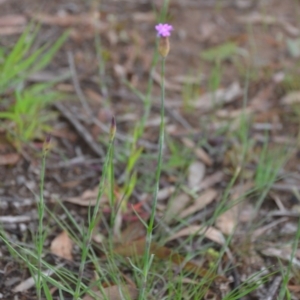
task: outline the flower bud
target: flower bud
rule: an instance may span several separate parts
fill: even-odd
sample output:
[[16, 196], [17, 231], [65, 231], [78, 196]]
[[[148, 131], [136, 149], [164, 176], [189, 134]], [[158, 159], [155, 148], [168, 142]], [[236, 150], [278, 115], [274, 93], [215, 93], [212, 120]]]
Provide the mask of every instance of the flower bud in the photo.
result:
[[111, 120], [110, 135], [110, 139], [111, 141], [115, 139], [114, 138], [116, 133], [116, 123], [114, 115]]
[[168, 55], [170, 48], [169, 38], [167, 37], [161, 37], [159, 41], [158, 50], [161, 56], [164, 58]]
[[43, 144], [43, 153], [46, 154], [51, 148], [51, 135], [49, 134], [48, 133]]
[[157, 30], [157, 35], [160, 39], [159, 41], [158, 50], [162, 57], [164, 58], [168, 55], [170, 48], [169, 38], [168, 38], [171, 34], [171, 30], [172, 32], [173, 28], [171, 25], [167, 24], [159, 24], [155, 26], [156, 32]]

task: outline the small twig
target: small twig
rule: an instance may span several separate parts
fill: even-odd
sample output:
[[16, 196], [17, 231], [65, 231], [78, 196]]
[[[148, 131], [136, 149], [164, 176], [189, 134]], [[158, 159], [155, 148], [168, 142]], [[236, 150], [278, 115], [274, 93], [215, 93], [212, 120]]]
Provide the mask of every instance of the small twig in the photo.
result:
[[80, 156], [71, 159], [67, 161], [62, 161], [56, 164], [52, 164], [45, 167], [48, 169], [54, 169], [67, 168], [75, 165], [79, 165], [84, 164], [84, 165], [93, 164], [98, 164], [103, 162], [103, 159], [96, 158], [94, 159], [89, 159], [84, 156]]
[[300, 187], [295, 184], [286, 184], [282, 183], [284, 184], [273, 184], [271, 188], [271, 189], [279, 191], [286, 191], [290, 192], [296, 189], [298, 191], [300, 191]]
[[287, 211], [280, 198], [277, 194], [271, 192], [270, 195], [273, 199], [277, 206], [279, 210], [283, 212]]
[[94, 141], [92, 136], [70, 111], [61, 104], [59, 103], [54, 103], [54, 107], [61, 112], [62, 115], [69, 121], [79, 134], [89, 146], [93, 151], [96, 154], [100, 157], [104, 157], [105, 153], [103, 149], [101, 148], [100, 148], [99, 144]]
[[16, 223], [20, 223], [29, 222], [34, 220], [37, 219], [37, 216], [27, 215], [21, 215], [17, 216], [0, 216], [0, 223], [9, 223], [11, 224]]
[[[37, 279], [37, 275], [35, 275], [35, 276], [28, 278], [16, 286], [13, 290], [14, 293], [23, 292], [24, 292], [29, 289], [35, 285]], [[54, 273], [65, 265], [65, 263], [62, 263], [52, 269], [49, 269], [43, 272], [42, 273], [44, 277], [49, 277], [54, 274]]]
[[182, 125], [185, 129], [189, 130], [193, 130], [194, 129], [184, 117], [178, 113], [179, 112], [175, 110], [167, 107], [166, 109], [166, 113], [168, 114], [175, 120]]
[[287, 221], [289, 219], [285, 217], [282, 218], [277, 220], [276, 220], [268, 224], [267, 225], [257, 229], [254, 231], [251, 237], [251, 241], [253, 241], [253, 243], [256, 239], [267, 231], [273, 228], [279, 224]]
[[300, 215], [300, 213], [296, 211], [292, 211], [286, 210], [284, 211], [275, 211], [271, 212], [266, 216], [269, 217], [297, 217], [297, 219]]

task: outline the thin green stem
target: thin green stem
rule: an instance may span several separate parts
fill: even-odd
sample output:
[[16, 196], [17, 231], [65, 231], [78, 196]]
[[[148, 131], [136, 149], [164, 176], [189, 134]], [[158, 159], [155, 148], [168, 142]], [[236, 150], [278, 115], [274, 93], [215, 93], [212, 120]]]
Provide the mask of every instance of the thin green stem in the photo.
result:
[[38, 273], [36, 285], [37, 289], [37, 296], [38, 300], [42, 299], [41, 295], [42, 287], [42, 256], [44, 240], [44, 231], [43, 222], [45, 209], [44, 194], [43, 195], [44, 187], [45, 171], [47, 150], [43, 152], [42, 164], [40, 180], [40, 192], [38, 204], [38, 234], [36, 242], [37, 243], [37, 247], [38, 269]]
[[161, 120], [160, 124], [159, 143], [158, 159], [156, 172], [155, 177], [155, 183], [154, 196], [152, 208], [148, 226], [147, 229], [146, 244], [144, 258], [143, 279], [143, 283], [140, 292], [139, 296], [139, 300], [145, 299], [145, 294], [150, 266], [151, 266], [150, 252], [154, 225], [155, 216], [157, 204], [159, 187], [162, 166], [162, 162], [164, 141], [165, 121], [164, 122], [165, 108], [164, 104], [165, 100], [165, 58], [163, 58], [161, 65], [161, 103], [160, 116]]
[[85, 264], [88, 255], [92, 237], [92, 234], [97, 222], [97, 218], [100, 206], [100, 201], [104, 191], [104, 186], [108, 171], [110, 164], [111, 157], [113, 149], [114, 137], [111, 137], [109, 143], [108, 150], [105, 161], [100, 182], [99, 183], [97, 198], [95, 208], [94, 206], [93, 214], [90, 220], [88, 228], [86, 235], [84, 239], [81, 258], [81, 262], [80, 262], [78, 278], [74, 294], [74, 299], [76, 300], [80, 298], [80, 290], [82, 282]]
[[115, 205], [114, 188], [114, 166], [113, 162], [114, 150], [114, 145], [112, 145], [112, 147], [110, 155], [110, 167], [109, 171], [110, 179], [109, 177], [110, 191], [110, 204], [112, 212], [111, 217], [111, 222], [112, 220], [111, 226], [113, 226], [115, 217]]

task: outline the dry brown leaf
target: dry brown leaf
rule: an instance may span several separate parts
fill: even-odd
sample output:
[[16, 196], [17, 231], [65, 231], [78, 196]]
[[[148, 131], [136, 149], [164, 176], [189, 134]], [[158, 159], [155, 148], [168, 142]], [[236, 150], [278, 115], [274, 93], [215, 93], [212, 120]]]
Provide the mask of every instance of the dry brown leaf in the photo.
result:
[[279, 22], [285, 31], [290, 35], [295, 36], [299, 36], [300, 32], [299, 28], [296, 26], [292, 25], [292, 24], [287, 22], [287, 21], [283, 19], [279, 21]]
[[212, 202], [215, 198], [216, 198], [217, 194], [216, 190], [212, 189], [208, 189], [208, 190], [204, 192], [201, 196], [196, 199], [193, 204], [186, 209], [179, 213], [179, 218], [184, 218], [202, 209]]
[[239, 213], [240, 210], [242, 206], [242, 203], [240, 203], [232, 207], [224, 213], [217, 218], [216, 223], [216, 227], [218, 227], [224, 234], [228, 235], [232, 234], [233, 231], [238, 223]]
[[157, 199], [160, 200], [165, 200], [171, 196], [174, 192], [175, 191], [175, 187], [174, 186], [170, 186], [159, 190], [158, 192]]
[[121, 234], [120, 238], [117, 241], [123, 244], [131, 242], [139, 239], [145, 236], [146, 236], [146, 229], [144, 225], [139, 221], [135, 222], [131, 222]]
[[224, 173], [221, 171], [220, 171], [208, 176], [207, 176], [195, 190], [194, 192], [198, 192], [209, 188], [222, 181], [223, 177], [224, 177]]
[[10, 153], [8, 154], [4, 154], [0, 155], [0, 165], [14, 165], [19, 161], [20, 157], [21, 156], [17, 153]]
[[167, 241], [170, 241], [184, 236], [199, 235], [203, 235], [207, 238], [221, 245], [225, 245], [225, 239], [222, 233], [217, 229], [211, 226], [209, 227], [198, 225], [191, 225], [191, 226], [184, 228], [168, 238]]
[[185, 146], [193, 150], [193, 151], [197, 157], [198, 158], [202, 161], [208, 166], [211, 166], [213, 162], [209, 155], [203, 149], [199, 147], [191, 140], [187, 138], [182, 138], [182, 141]]
[[56, 84], [56, 89], [59, 91], [66, 93], [74, 93], [75, 91], [74, 86], [70, 84], [65, 83], [61, 83], [57, 85]]
[[266, 256], [279, 258], [283, 260], [291, 262], [292, 264], [298, 268], [300, 267], [300, 260], [295, 257], [292, 258], [292, 248], [289, 246], [284, 246], [279, 247], [279, 245], [274, 245], [274, 247], [271, 247], [260, 250], [262, 254]]
[[20, 26], [7, 26], [3, 27], [0, 27], [0, 36], [6, 36], [10, 35], [19, 34], [23, 32], [25, 28], [26, 27]]
[[0, 27], [6, 27], [22, 26], [26, 25], [27, 21], [26, 17], [23, 15], [6, 15], [1, 17], [0, 18]]
[[175, 217], [180, 213], [190, 200], [189, 196], [187, 194], [181, 193], [183, 194], [180, 194], [173, 199], [172, 199], [170, 204], [169, 204], [167, 209], [165, 213], [164, 221], [167, 223], [169, 223]]
[[96, 300], [94, 299], [100, 300], [104, 299], [109, 300], [117, 300], [130, 299], [132, 300], [137, 299], [138, 295], [138, 291], [135, 286], [128, 285], [122, 284], [124, 285], [118, 286], [116, 285], [107, 287], [102, 289], [102, 292], [98, 291], [94, 291], [97, 297], [93, 297], [89, 295], [87, 295], [82, 299], [85, 300]]
[[241, 197], [250, 189], [254, 186], [252, 182], [248, 182], [242, 186], [237, 188], [232, 197], [232, 199], [230, 202], [235, 206], [233, 206], [217, 218], [216, 223], [216, 227], [220, 229], [223, 233], [227, 235], [231, 235], [233, 232], [239, 221], [240, 212], [245, 204], [242, 202], [236, 203], [239, 199]]
[[60, 257], [70, 260], [72, 260], [72, 253], [73, 243], [69, 236], [67, 231], [63, 231], [51, 242], [51, 246], [50, 248], [52, 253]]
[[[196, 275], [203, 277], [210, 278], [215, 278], [216, 276], [212, 274], [205, 269], [197, 265], [195, 262], [189, 261], [185, 263], [185, 258], [177, 253], [166, 247], [162, 247], [157, 244], [153, 242], [150, 248], [150, 252], [155, 255], [156, 258], [158, 258], [170, 261], [177, 265], [182, 265], [184, 262], [183, 269], [186, 271], [191, 272]], [[131, 257], [140, 256], [144, 254], [146, 242], [144, 238], [141, 240], [135, 241], [129, 244], [126, 244], [119, 246], [114, 249], [114, 253], [123, 256], [127, 257]]]
[[291, 92], [284, 97], [282, 98], [281, 103], [283, 104], [290, 105], [300, 103], [300, 91], [294, 91], [292, 92]]
[[86, 89], [85, 92], [87, 96], [91, 101], [92, 104], [98, 105], [102, 105], [103, 103], [103, 97], [98, 93], [92, 89]]
[[250, 109], [250, 113], [252, 108], [253, 111], [268, 112], [272, 107], [271, 100], [274, 96], [274, 95], [276, 87], [277, 86], [272, 83], [263, 88], [259, 90], [256, 94], [251, 100], [249, 107], [245, 108], [244, 109], [246, 114], [248, 109]]
[[203, 163], [199, 161], [195, 161], [189, 166], [188, 173], [188, 187], [191, 189], [197, 188], [199, 186], [203, 179], [204, 178], [206, 169], [204, 164]]
[[224, 89], [223, 88], [219, 89], [212, 93], [208, 93], [203, 95], [198, 99], [197, 100], [192, 102], [192, 105], [196, 108], [198, 108], [204, 111], [212, 109], [215, 105], [219, 105], [232, 102], [233, 101], [239, 97], [242, 96], [243, 91], [241, 87], [238, 82], [233, 82], [230, 86]]
[[195, 235], [199, 235], [203, 234], [203, 226], [199, 225], [192, 225], [187, 227], [186, 227], [177, 232], [169, 237], [166, 241], [168, 242], [179, 238], [181, 237]]
[[70, 140], [71, 142], [75, 142], [78, 138], [78, 137], [74, 132], [67, 128], [53, 128], [51, 132], [51, 136], [56, 137], [64, 138]]
[[[98, 188], [97, 186], [95, 189], [91, 190], [87, 190], [79, 197], [73, 197], [64, 199], [64, 201], [82, 206], [95, 206], [97, 202]], [[100, 200], [100, 203], [103, 204], [108, 202], [108, 200], [107, 196], [103, 194]]]
[[27, 19], [22, 15], [8, 15], [0, 17], [0, 35], [4, 36], [16, 34], [19, 34], [23, 32], [26, 24], [27, 23]]
[[216, 228], [212, 226], [210, 226], [205, 228], [204, 234], [206, 238], [217, 243], [221, 245], [224, 245], [225, 243], [225, 239], [221, 231], [220, 231]]

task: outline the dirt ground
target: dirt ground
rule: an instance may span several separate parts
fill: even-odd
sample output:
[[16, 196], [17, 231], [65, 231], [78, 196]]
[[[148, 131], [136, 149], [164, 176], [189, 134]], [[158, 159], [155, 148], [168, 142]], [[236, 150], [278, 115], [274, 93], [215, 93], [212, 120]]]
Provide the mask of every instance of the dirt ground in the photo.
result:
[[[267, 134], [271, 149], [288, 148], [288, 160], [280, 170], [278, 180], [270, 187], [258, 211], [254, 210], [261, 195], [259, 191], [252, 193], [238, 210], [225, 215], [213, 224], [218, 235], [230, 236], [232, 227], [237, 227], [229, 247], [234, 260], [227, 256], [223, 264], [231, 264], [234, 270], [223, 275], [228, 279], [228, 290], [238, 286], [255, 272], [262, 272], [262, 276], [278, 269], [279, 261], [286, 266], [292, 251], [292, 242], [297, 230], [299, 211], [300, 164], [299, 159], [299, 87], [300, 28], [299, 19], [300, 7], [298, 1], [264, 0], [237, 0], [225, 1], [197, 0], [170, 0], [167, 19], [174, 28], [171, 39], [171, 50], [166, 63], [166, 125], [167, 141], [175, 140], [186, 161], [199, 159], [205, 168], [203, 191], [210, 188], [218, 192], [217, 201], [208, 204], [204, 210], [197, 210], [188, 219], [191, 226], [211, 217], [237, 170], [242, 170], [230, 193], [230, 199], [236, 199], [253, 187], [256, 168]], [[54, 41], [66, 30], [70, 30], [70, 37], [46, 69], [28, 77], [27, 84], [50, 80], [64, 74], [70, 74], [69, 78], [56, 85], [56, 90], [66, 93], [66, 99], [50, 108], [58, 115], [51, 134], [53, 146], [47, 158], [44, 195], [48, 208], [63, 220], [67, 216], [57, 203], [62, 200], [72, 215], [81, 224], [86, 223], [87, 209], [84, 193], [91, 192], [93, 199], [101, 175], [111, 117], [116, 116], [118, 134], [115, 141], [116, 161], [115, 169], [118, 185], [122, 185], [122, 177], [127, 160], [126, 145], [137, 121], [143, 115], [143, 103], [124, 80], [128, 81], [132, 87], [145, 95], [149, 76], [153, 78], [152, 107], [146, 130], [138, 144], [144, 147], [144, 155], [136, 166], [139, 178], [144, 184], [137, 186], [130, 200], [127, 211], [122, 217], [120, 232], [138, 220], [130, 205], [135, 205], [146, 221], [149, 216], [148, 206], [138, 206], [139, 202], [151, 205], [151, 198], [144, 196], [151, 193], [152, 175], [155, 171], [159, 124], [160, 67], [150, 74], [151, 64], [156, 42], [154, 10], [161, 10], [163, 1], [72, 1], [0, 0], [0, 47], [12, 47], [26, 25], [33, 19], [41, 23], [36, 44], [41, 45], [48, 41]], [[33, 245], [32, 239], [37, 225], [36, 200], [39, 194], [42, 140], [36, 140], [23, 147], [20, 154], [7, 142], [5, 130], [0, 129], [0, 223], [9, 239], [31, 249]], [[0, 299], [36, 299], [33, 286], [13, 294], [13, 289], [32, 275], [24, 264], [10, 255], [0, 238]], [[161, 190], [167, 193], [159, 199], [158, 217], [162, 219], [171, 196], [170, 192], [188, 171], [185, 165], [165, 168], [161, 180]], [[276, 299], [283, 275], [277, 273], [244, 299]], [[244, 109], [251, 123], [247, 137], [253, 144], [241, 166], [242, 143], [237, 132], [240, 125], [238, 119]], [[50, 231], [45, 246], [48, 263], [58, 264], [60, 260], [50, 250], [51, 242], [62, 230], [51, 217], [48, 221]], [[300, 299], [299, 276], [293, 275], [287, 284], [293, 299]], [[99, 71], [99, 55], [96, 50], [95, 37], [99, 33], [103, 55], [105, 59], [105, 72]], [[76, 272], [79, 262], [79, 250], [74, 247], [68, 268]], [[213, 104], [208, 95], [216, 82], [219, 95]], [[207, 234], [205, 242], [213, 242], [217, 250], [220, 246], [220, 240]], [[220, 45], [227, 46], [227, 50], [219, 50], [220, 61], [211, 50]], [[292, 267], [299, 268], [300, 251], [298, 246]], [[178, 247], [181, 238], [174, 238], [167, 246]], [[167, 147], [164, 158], [170, 164], [171, 150]], [[103, 224], [98, 225], [102, 236], [108, 233]], [[87, 275], [90, 279], [93, 269], [87, 266]], [[229, 120], [233, 125], [224, 131]], [[105, 217], [109, 217], [109, 210], [104, 210]], [[239, 226], [234, 220], [234, 216], [239, 219]], [[172, 230], [173, 223], [166, 227]], [[191, 247], [199, 247], [196, 242]]]

